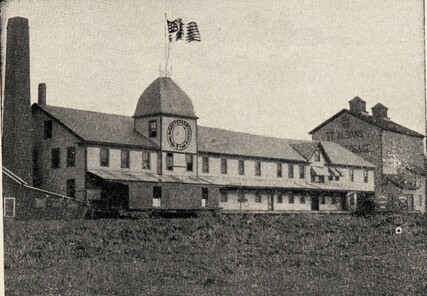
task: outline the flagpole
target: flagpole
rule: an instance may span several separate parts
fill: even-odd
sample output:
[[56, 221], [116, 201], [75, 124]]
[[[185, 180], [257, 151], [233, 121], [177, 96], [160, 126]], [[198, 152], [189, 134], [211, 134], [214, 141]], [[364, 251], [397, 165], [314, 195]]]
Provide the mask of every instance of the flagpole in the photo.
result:
[[167, 15], [165, 12], [165, 63], [164, 76], [167, 77], [167, 72], [168, 58], [169, 54], [168, 43], [168, 28]]

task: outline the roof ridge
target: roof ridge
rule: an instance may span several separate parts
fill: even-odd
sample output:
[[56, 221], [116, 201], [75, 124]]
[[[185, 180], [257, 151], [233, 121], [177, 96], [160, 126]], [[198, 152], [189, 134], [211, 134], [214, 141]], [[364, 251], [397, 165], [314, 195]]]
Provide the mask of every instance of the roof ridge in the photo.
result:
[[245, 132], [235, 131], [222, 128], [211, 127], [198, 125], [198, 128], [204, 128], [220, 130], [231, 133], [238, 133], [238, 134], [254, 136], [272, 139], [285, 140], [291, 141], [295, 141], [295, 143], [288, 143], [291, 144], [300, 144], [316, 142], [312, 140], [302, 140], [290, 138], [285, 138], [270, 136], [268, 136], [256, 134]]
[[37, 103], [32, 104], [35, 105], [36, 105], [44, 109], [44, 107], [53, 108], [64, 109], [76, 111], [80, 112], [84, 112], [91, 113], [108, 115], [113, 116], [117, 116], [121, 117], [132, 118], [132, 116], [130, 116], [119, 114], [111, 113], [96, 111], [79, 109], [75, 108], [58, 106], [50, 105], [41, 105]]

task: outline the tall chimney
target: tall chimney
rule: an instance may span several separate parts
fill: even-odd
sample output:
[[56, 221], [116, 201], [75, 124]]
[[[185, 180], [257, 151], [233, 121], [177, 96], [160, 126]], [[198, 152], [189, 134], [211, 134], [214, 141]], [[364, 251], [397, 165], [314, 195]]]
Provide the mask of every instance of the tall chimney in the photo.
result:
[[2, 143], [3, 159], [3, 166], [9, 169], [30, 184], [32, 183], [32, 151], [31, 128], [31, 116], [30, 77], [29, 42], [29, 27], [27, 18], [15, 17], [8, 20], [7, 33], [4, 100], [3, 123]]
[[38, 104], [41, 105], [46, 105], [46, 83], [40, 83], [38, 87]]
[[367, 114], [366, 109], [366, 102], [362, 99], [357, 96], [356, 97], [349, 101], [349, 108], [351, 112], [358, 113]]
[[377, 104], [371, 108], [373, 117], [386, 120], [390, 120], [389, 119], [387, 116], [387, 114], [388, 108], [380, 103]]

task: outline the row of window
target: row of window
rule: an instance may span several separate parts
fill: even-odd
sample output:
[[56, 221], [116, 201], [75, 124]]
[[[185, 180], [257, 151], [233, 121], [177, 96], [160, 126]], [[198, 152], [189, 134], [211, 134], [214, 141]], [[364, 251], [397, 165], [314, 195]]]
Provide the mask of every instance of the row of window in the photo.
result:
[[[161, 199], [162, 197], [162, 187], [158, 186], [153, 186], [153, 199]], [[209, 192], [208, 188], [202, 188], [201, 191], [201, 195], [202, 199], [207, 200], [208, 200]]]
[[[61, 164], [61, 149], [59, 148], [53, 148], [51, 151], [51, 167], [54, 168], [60, 168]], [[76, 159], [75, 155], [76, 151], [75, 147], [67, 147], [66, 150], [66, 167], [74, 167], [75, 165]]]
[[[110, 156], [109, 149], [107, 148], [101, 148], [100, 151], [100, 166], [103, 167], [109, 167], [110, 165]], [[129, 168], [130, 166], [130, 151], [127, 149], [122, 149], [120, 154], [121, 156], [121, 168]], [[142, 152], [142, 168], [145, 169], [151, 169], [151, 162], [150, 153], [148, 152]]]
[[[243, 191], [239, 191], [238, 194], [238, 200], [239, 202], [243, 202], [247, 201], [245, 194]], [[221, 192], [220, 201], [223, 202], [228, 202], [228, 192], [224, 191]], [[288, 198], [288, 203], [290, 204], [294, 204], [295, 202], [295, 197], [293, 193], [289, 193], [287, 194]], [[255, 192], [255, 202], [260, 203], [262, 202], [262, 196], [260, 192]], [[338, 204], [339, 202], [339, 197], [335, 196], [331, 196], [331, 204]], [[283, 203], [284, 198], [284, 194], [278, 194], [277, 199], [277, 203]], [[302, 195], [299, 198], [299, 203], [301, 204], [305, 204], [306, 202], [306, 196]], [[324, 196], [320, 196], [320, 198], [319, 202], [322, 204], [326, 204], [326, 197]]]
[[[206, 157], [202, 157], [202, 173], [209, 173], [209, 157], [204, 156]], [[228, 159], [224, 158], [221, 158], [221, 174], [228, 174]], [[238, 159], [238, 175], [245, 175], [245, 161], [242, 159]], [[261, 166], [261, 162], [256, 160], [254, 164], [255, 166], [255, 176], [262, 176]], [[278, 162], [276, 165], [277, 172], [276, 170], [277, 177], [283, 177], [282, 163]], [[299, 169], [299, 178], [304, 180], [305, 176], [305, 165], [298, 165]], [[294, 164], [288, 164], [288, 178], [294, 178]]]

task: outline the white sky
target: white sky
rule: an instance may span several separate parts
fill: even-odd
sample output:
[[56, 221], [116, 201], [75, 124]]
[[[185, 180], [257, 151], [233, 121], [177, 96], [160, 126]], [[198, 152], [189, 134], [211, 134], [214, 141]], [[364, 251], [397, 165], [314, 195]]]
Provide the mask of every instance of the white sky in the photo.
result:
[[[47, 82], [47, 102], [52, 105], [133, 116], [138, 98], [147, 86], [159, 76], [159, 65], [164, 63], [165, 11], [171, 20], [181, 16], [184, 22], [198, 22], [202, 43], [172, 44], [170, 63], [173, 68], [172, 78], [191, 98], [201, 125], [286, 138], [310, 139], [309, 131], [343, 108], [348, 108], [348, 101], [357, 95], [367, 101], [368, 110], [378, 102], [388, 106], [390, 119], [424, 134], [424, 66], [422, 29], [423, 25], [422, 0], [336, 0], [232, 1], [222, 0], [208, 1], [108, 1], [14, 0], [2, 5], [2, 19], [17, 16], [29, 18], [32, 102], [36, 102], [38, 82]], [[6, 22], [2, 23], [2, 33], [5, 32]], [[5, 44], [5, 33], [1, 43]]]

